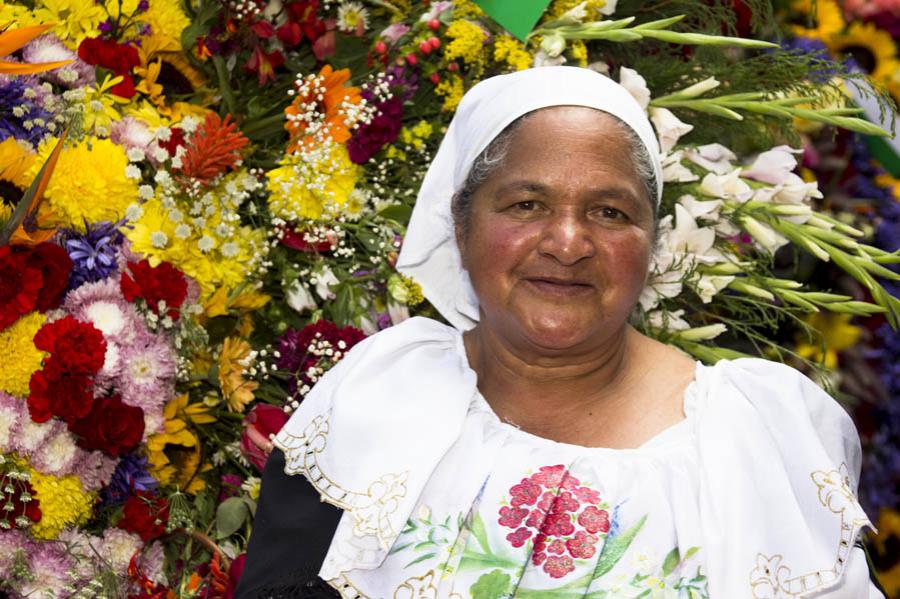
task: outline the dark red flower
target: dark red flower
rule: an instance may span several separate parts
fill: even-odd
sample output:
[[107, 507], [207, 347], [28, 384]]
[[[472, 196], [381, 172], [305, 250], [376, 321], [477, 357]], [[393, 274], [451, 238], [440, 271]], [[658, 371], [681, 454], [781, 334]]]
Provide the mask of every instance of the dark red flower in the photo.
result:
[[530, 529], [522, 527], [513, 532], [508, 534], [506, 537], [514, 547], [518, 548], [523, 546], [527, 540], [531, 537], [532, 533]]
[[550, 543], [547, 549], [547, 553], [558, 554], [562, 554], [566, 551], [566, 546], [564, 542], [560, 539], [556, 539]]
[[265, 463], [274, 446], [271, 440], [271, 436], [277, 434], [290, 417], [284, 410], [273, 405], [260, 403], [255, 405], [243, 420], [244, 430], [241, 436], [240, 449], [245, 458], [260, 471], [264, 470]]
[[49, 352], [57, 370], [70, 375], [94, 375], [101, 369], [104, 363], [107, 345], [104, 336], [93, 324], [80, 321], [71, 316], [66, 317], [43, 325], [34, 338], [34, 345], [39, 349]]
[[58, 417], [69, 423], [84, 417], [90, 412], [93, 399], [93, 379], [85, 374], [69, 374], [58, 366], [52, 357], [45, 362], [44, 368], [32, 374], [30, 381], [30, 392], [27, 402], [30, 416], [34, 422], [45, 422], [52, 416]]
[[276, 34], [279, 40], [288, 48], [295, 46], [303, 39], [303, 31], [301, 27], [297, 22], [289, 21], [282, 25], [276, 30]]
[[608, 532], [610, 526], [607, 510], [602, 510], [594, 506], [587, 506], [578, 516], [577, 521], [587, 532], [592, 533], [600, 532], [604, 533]]
[[541, 493], [542, 487], [530, 479], [525, 478], [518, 484], [513, 486], [510, 490], [511, 500], [510, 502], [513, 507], [518, 507], [524, 505], [533, 505]]
[[[32, 524], [39, 522], [42, 517], [39, 500], [33, 487], [28, 481], [12, 477], [4, 473], [0, 473], [0, 505], [4, 509], [0, 509], [0, 530], [7, 529], [26, 528]], [[22, 498], [25, 494], [30, 498], [27, 502]], [[26, 520], [24, 522], [20, 520], [23, 516]]]
[[318, 12], [319, 4], [318, 0], [302, 0], [300, 1], [286, 3], [285, 8], [290, 22], [296, 23], [301, 30], [304, 37], [313, 43], [326, 33], [327, 27], [326, 22], [318, 17]]
[[532, 553], [532, 563], [536, 566], [540, 566], [547, 557], [547, 554], [544, 552], [540, 552], [536, 551]]
[[561, 578], [570, 572], [574, 571], [575, 567], [572, 558], [566, 555], [561, 556], [549, 556], [543, 566], [544, 571], [554, 578]]
[[280, 227], [281, 234], [279, 238], [281, 244], [285, 246], [299, 251], [311, 253], [315, 252], [322, 253], [332, 251], [337, 248], [337, 238], [332, 233], [325, 239], [308, 241], [309, 234], [304, 230], [299, 230], [295, 227], [290, 225]]
[[169, 514], [167, 499], [148, 491], [140, 491], [128, 498], [123, 507], [123, 516], [117, 525], [121, 529], [138, 534], [144, 542], [148, 542], [161, 536], [165, 531]]
[[370, 122], [362, 125], [354, 132], [351, 138], [347, 143], [347, 148], [351, 162], [358, 164], [364, 164], [386, 145], [396, 140], [402, 127], [403, 107], [403, 100], [397, 96], [377, 105], [378, 113]]
[[129, 452], [138, 446], [142, 439], [145, 425], [143, 409], [123, 403], [118, 395], [95, 399], [92, 403], [90, 412], [83, 418], [70, 424], [69, 429], [79, 437], [77, 444], [86, 450], [99, 450], [113, 457], [119, 457]]
[[171, 156], [175, 156], [178, 146], [185, 146], [185, 135], [184, 130], [179, 127], [172, 127], [170, 130], [170, 135], [168, 140], [158, 142], [159, 146], [166, 150]]
[[538, 508], [531, 511], [526, 521], [526, 525], [533, 528], [540, 529], [542, 526], [547, 514], [546, 511], [542, 510]]
[[596, 551], [595, 545], [599, 540], [597, 536], [589, 534], [584, 531], [577, 531], [574, 536], [565, 542], [566, 547], [573, 558], [587, 559], [592, 558]]
[[106, 68], [117, 75], [125, 75], [129, 73], [136, 67], [140, 65], [140, 58], [137, 50], [133, 46], [122, 44], [110, 39], [96, 38], [85, 38], [79, 46], [78, 51], [79, 58], [86, 63]]
[[40, 270], [28, 266], [26, 255], [13, 252], [10, 246], [2, 246], [0, 250], [0, 330], [5, 329], [21, 317], [35, 309], [40, 292], [43, 285], [43, 278]]
[[37, 297], [36, 308], [42, 312], [58, 307], [68, 283], [69, 277], [73, 264], [67, 252], [60, 245], [44, 242], [30, 248], [16, 248], [16, 250], [25, 253], [28, 266], [41, 272], [42, 280], [42, 286]]
[[529, 511], [524, 508], [516, 508], [504, 506], [500, 510], [500, 517], [498, 521], [500, 525], [511, 528], [517, 528], [528, 515]]
[[558, 495], [552, 507], [552, 512], [576, 512], [580, 506], [580, 504], [570, 492], [564, 491]]
[[127, 99], [134, 97], [136, 90], [133, 79], [128, 73], [119, 75], [123, 78], [121, 81], [110, 88], [110, 93], [119, 97]]
[[244, 65], [245, 70], [252, 73], [256, 73], [259, 85], [263, 86], [270, 81], [275, 81], [276, 77], [274, 72], [275, 68], [283, 65], [285, 60], [283, 55], [280, 51], [276, 50], [269, 52], [264, 51], [261, 46], [257, 45], [248, 60]]
[[246, 557], [246, 553], [242, 553], [232, 561], [228, 574], [229, 580], [223, 599], [234, 599], [236, 589], [238, 585], [245, 565]]
[[187, 297], [187, 281], [184, 275], [170, 263], [162, 262], [156, 267], [152, 267], [147, 259], [139, 262], [128, 262], [128, 271], [123, 273], [120, 284], [123, 295], [127, 301], [132, 302], [138, 299], [143, 299], [150, 310], [157, 314], [160, 314], [160, 302], [164, 302], [165, 308], [169, 316], [174, 319], [178, 317], [178, 310]]
[[[344, 355], [354, 346], [367, 336], [360, 330], [351, 326], [339, 327], [332, 322], [325, 320], [320, 320], [299, 330], [291, 329], [284, 333], [279, 340], [278, 350], [281, 355], [277, 363], [278, 369], [298, 375], [289, 380], [289, 388], [292, 395], [296, 394], [298, 385], [307, 384], [311, 386], [314, 381], [310, 380], [306, 373], [310, 367], [318, 365], [325, 360], [309, 352], [310, 346], [314, 343], [320, 345], [329, 344], [332, 349]], [[330, 368], [337, 360], [329, 358], [326, 366]]]
[[588, 504], [598, 504], [601, 500], [600, 494], [596, 491], [587, 487], [577, 487], [573, 492], [575, 496], [580, 502]]

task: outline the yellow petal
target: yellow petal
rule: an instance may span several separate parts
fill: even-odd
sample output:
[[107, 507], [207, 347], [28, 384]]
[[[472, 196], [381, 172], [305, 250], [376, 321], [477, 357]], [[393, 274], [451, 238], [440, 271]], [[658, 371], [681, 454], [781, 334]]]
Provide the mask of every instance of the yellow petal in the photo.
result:
[[56, 25], [55, 23], [45, 23], [45, 24], [22, 27], [15, 29], [8, 29], [0, 34], [0, 56], [6, 56], [14, 52], [47, 30]]
[[34, 74], [52, 70], [71, 63], [72, 60], [38, 63], [18, 63], [0, 60], [0, 74], [15, 75]]

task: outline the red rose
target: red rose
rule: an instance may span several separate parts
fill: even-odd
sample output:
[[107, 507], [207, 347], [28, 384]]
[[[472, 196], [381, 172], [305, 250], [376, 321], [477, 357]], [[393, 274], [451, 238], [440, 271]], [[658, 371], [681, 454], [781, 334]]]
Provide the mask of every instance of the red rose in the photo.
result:
[[44, 368], [32, 374], [30, 381], [30, 392], [27, 403], [31, 419], [36, 422], [45, 422], [52, 416], [57, 416], [70, 424], [90, 413], [93, 400], [93, 380], [85, 374], [69, 374], [60, 368], [52, 357], [45, 364]]
[[71, 424], [68, 428], [79, 437], [77, 444], [87, 450], [99, 450], [113, 457], [118, 457], [129, 452], [139, 445], [143, 436], [145, 424], [143, 410], [123, 403], [118, 395], [93, 400], [89, 413], [83, 418]]
[[26, 255], [19, 253], [13, 253], [9, 246], [2, 246], [0, 250], [0, 330], [7, 328], [22, 316], [35, 309], [43, 282], [43, 278], [40, 270], [28, 266]]
[[27, 248], [25, 252], [28, 266], [41, 272], [43, 283], [37, 298], [36, 308], [42, 312], [58, 307], [62, 299], [62, 295], [68, 284], [69, 275], [72, 269], [73, 264], [67, 252], [61, 247], [53, 243], [43, 242], [32, 248]]
[[290, 417], [283, 409], [267, 404], [256, 404], [244, 418], [244, 430], [241, 436], [240, 448], [242, 453], [259, 471], [263, 471], [266, 460], [273, 449], [273, 445], [270, 436], [278, 433]]
[[187, 297], [187, 280], [181, 272], [168, 262], [162, 262], [155, 268], [151, 266], [147, 259], [140, 262], [128, 262], [129, 272], [124, 272], [121, 279], [120, 285], [123, 295], [128, 302], [133, 302], [137, 299], [143, 299], [151, 311], [159, 315], [159, 302], [164, 302], [169, 316], [174, 319], [178, 317], [178, 310]]
[[134, 495], [128, 498], [123, 507], [123, 516], [117, 525], [121, 529], [138, 534], [144, 542], [148, 542], [164, 534], [169, 515], [168, 502], [165, 497], [160, 497], [148, 491], [139, 491]]
[[133, 98], [136, 93], [136, 89], [132, 76], [126, 73], [119, 75], [122, 77], [122, 81], [113, 86], [109, 90], [111, 94], [127, 99]]
[[137, 49], [132, 46], [117, 43], [113, 40], [98, 38], [86, 38], [80, 44], [78, 50], [79, 58], [89, 64], [99, 66], [112, 71], [117, 75], [125, 75], [141, 63]]

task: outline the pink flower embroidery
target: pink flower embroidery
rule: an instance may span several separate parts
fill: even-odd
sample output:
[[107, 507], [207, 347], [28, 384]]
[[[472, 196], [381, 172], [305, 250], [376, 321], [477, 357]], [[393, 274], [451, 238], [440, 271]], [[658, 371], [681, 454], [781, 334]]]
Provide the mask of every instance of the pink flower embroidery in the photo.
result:
[[578, 479], [570, 475], [564, 465], [543, 466], [538, 471], [509, 488], [510, 502], [499, 509], [498, 524], [514, 530], [505, 537], [514, 548], [522, 548], [530, 539], [532, 543], [531, 562], [553, 578], [562, 578], [575, 569], [574, 559], [589, 559], [596, 556], [598, 548], [610, 527], [608, 511], [600, 508], [601, 496], [597, 491], [581, 484]]

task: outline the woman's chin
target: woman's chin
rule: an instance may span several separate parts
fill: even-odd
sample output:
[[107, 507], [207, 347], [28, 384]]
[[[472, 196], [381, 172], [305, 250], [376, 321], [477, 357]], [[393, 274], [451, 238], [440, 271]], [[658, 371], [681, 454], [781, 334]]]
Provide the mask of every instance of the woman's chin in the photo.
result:
[[595, 328], [596, 322], [587, 322], [581, 319], [562, 319], [558, 318], [539, 319], [526, 323], [522, 328], [522, 333], [529, 343], [538, 347], [551, 350], [564, 350], [580, 346], [594, 336], [592, 332]]

